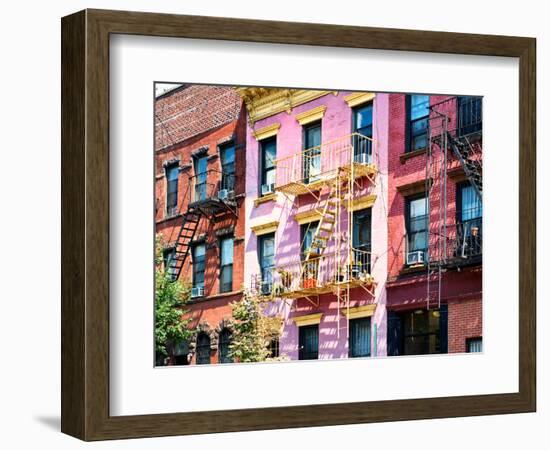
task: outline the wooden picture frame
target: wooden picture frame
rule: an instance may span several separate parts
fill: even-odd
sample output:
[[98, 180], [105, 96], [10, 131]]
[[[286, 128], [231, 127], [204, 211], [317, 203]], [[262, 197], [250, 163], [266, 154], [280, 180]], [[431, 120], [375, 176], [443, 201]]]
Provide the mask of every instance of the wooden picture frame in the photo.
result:
[[[62, 432], [86, 440], [115, 439], [360, 423], [524, 412], [536, 411], [536, 226], [535, 57], [536, 40], [530, 38], [298, 23], [99, 10], [86, 10], [62, 18], [62, 365]], [[519, 57], [519, 132], [519, 175], [520, 179], [519, 226], [519, 393], [366, 402], [133, 416], [109, 416], [109, 35], [118, 33], [140, 35], [308, 45], [512, 57]]]

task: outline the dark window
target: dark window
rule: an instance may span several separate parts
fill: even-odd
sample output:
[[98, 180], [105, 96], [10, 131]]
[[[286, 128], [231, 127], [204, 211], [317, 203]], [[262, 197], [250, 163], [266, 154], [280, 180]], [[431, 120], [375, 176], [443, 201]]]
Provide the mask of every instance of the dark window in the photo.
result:
[[372, 141], [371, 141], [373, 133], [373, 106], [371, 102], [357, 107], [353, 109], [353, 130], [359, 135], [354, 135], [353, 141], [354, 145], [354, 161], [361, 163], [372, 163]]
[[260, 183], [260, 195], [266, 195], [274, 191], [274, 188], [276, 180], [276, 167], [275, 163], [276, 157], [276, 137], [272, 137], [261, 141], [260, 144], [261, 161], [260, 162], [261, 166]]
[[278, 338], [274, 338], [272, 339], [271, 339], [268, 346], [269, 356], [269, 357], [274, 358], [275, 358], [279, 357], [280, 351], [279, 352], [279, 347], [280, 343]]
[[188, 365], [189, 363], [188, 357], [189, 351], [188, 341], [182, 341], [175, 345], [174, 350], [174, 359], [175, 365]]
[[219, 349], [218, 347], [219, 356], [218, 358], [220, 363], [232, 363], [233, 361], [230, 355], [231, 332], [227, 327], [221, 330], [219, 337]]
[[[441, 327], [446, 326], [446, 308], [441, 310], [431, 309], [433, 310], [420, 309], [402, 314], [403, 326], [403, 336], [404, 340], [403, 351], [405, 355], [416, 355], [425, 354], [446, 353], [447, 342], [446, 341], [446, 334], [442, 333]], [[443, 335], [445, 336], [442, 340]]]
[[235, 147], [233, 143], [230, 143], [220, 147], [220, 153], [222, 172], [222, 177], [220, 189], [225, 189], [229, 191], [234, 191], [235, 181]]
[[458, 134], [462, 136], [482, 131], [482, 97], [462, 96], [457, 98], [458, 108]]
[[370, 273], [370, 267], [371, 261], [370, 257], [371, 245], [371, 209], [369, 208], [353, 213], [353, 237], [354, 259], [354, 270], [361, 272], [359, 273], [365, 272]]
[[365, 318], [353, 319], [349, 321], [350, 330], [349, 331], [349, 357], [368, 357], [371, 353], [371, 322], [370, 317]]
[[319, 329], [318, 325], [310, 325], [308, 326], [303, 326], [299, 327], [299, 360], [305, 360], [318, 359], [318, 337]]
[[205, 282], [205, 254], [206, 248], [205, 244], [198, 244], [193, 247], [192, 255], [193, 259], [193, 287], [198, 288], [204, 288]]
[[408, 145], [406, 149], [408, 151], [413, 151], [426, 148], [428, 143], [429, 104], [430, 97], [427, 95], [407, 95], [408, 131]]
[[175, 252], [175, 248], [171, 247], [173, 248], [168, 248], [163, 250], [163, 259], [164, 269], [165, 271], [173, 281], [174, 277], [175, 279], [175, 259], [174, 259], [176, 254]]
[[[406, 221], [408, 252], [409, 254], [415, 252], [423, 252], [425, 259], [429, 256], [426, 254], [427, 248], [428, 228], [428, 218], [427, 213], [426, 196], [413, 198], [407, 199], [406, 206]], [[406, 258], [409, 262], [409, 257]]]
[[482, 203], [480, 198], [473, 186], [469, 183], [465, 183], [457, 186], [457, 256], [465, 258], [480, 255], [482, 251]]
[[468, 338], [466, 341], [466, 348], [468, 353], [474, 353], [481, 352], [483, 351], [482, 346], [482, 339], [481, 337], [477, 337], [475, 338]]
[[221, 239], [220, 244], [220, 293], [231, 292], [233, 288], [233, 257], [234, 241], [232, 236], [227, 238]]
[[196, 356], [196, 364], [210, 364], [210, 337], [206, 333], [202, 332], [197, 335]]
[[313, 241], [314, 235], [318, 227], [319, 223], [320, 222], [317, 221], [301, 225], [300, 231], [301, 247], [301, 254], [302, 260], [305, 258], [306, 254], [310, 248]]
[[303, 156], [302, 154], [303, 162], [303, 178], [305, 183], [310, 183], [318, 180], [321, 172], [321, 122], [318, 122], [304, 126], [303, 133]]
[[166, 167], [167, 190], [166, 199], [166, 215], [172, 215], [177, 212], [178, 192], [179, 166], [178, 164], [173, 164]]
[[261, 278], [262, 282], [261, 289], [262, 294], [270, 294], [272, 290], [273, 280], [274, 255], [275, 249], [275, 233], [259, 236], [259, 261], [261, 273]]
[[194, 158], [195, 184], [195, 194], [194, 201], [201, 201], [206, 199], [208, 194], [207, 189], [207, 156], [202, 156]]

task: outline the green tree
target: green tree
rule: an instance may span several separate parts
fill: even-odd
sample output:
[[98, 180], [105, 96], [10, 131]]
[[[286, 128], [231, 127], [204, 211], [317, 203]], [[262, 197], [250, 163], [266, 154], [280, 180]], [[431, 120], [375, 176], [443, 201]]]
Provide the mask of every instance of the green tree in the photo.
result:
[[281, 319], [277, 317], [267, 317], [264, 313], [264, 303], [260, 301], [257, 297], [245, 292], [241, 301], [232, 303], [232, 337], [230, 345], [230, 356], [237, 362], [259, 362], [269, 360], [270, 353], [268, 346], [270, 342], [273, 338], [278, 337], [281, 326]]
[[162, 257], [163, 246], [161, 236], [156, 239], [155, 266], [155, 349], [157, 353], [164, 356], [168, 356], [168, 347], [182, 341], [188, 341], [193, 333], [188, 327], [190, 319], [183, 319], [183, 315], [187, 312], [184, 308], [190, 297], [190, 289], [189, 285], [178, 280], [173, 281], [172, 277], [164, 268]]

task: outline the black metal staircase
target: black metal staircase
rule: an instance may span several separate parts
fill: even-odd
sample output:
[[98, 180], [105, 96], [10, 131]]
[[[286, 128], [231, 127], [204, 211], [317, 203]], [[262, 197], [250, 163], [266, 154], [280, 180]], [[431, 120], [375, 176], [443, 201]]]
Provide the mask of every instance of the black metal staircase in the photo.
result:
[[448, 139], [454, 154], [459, 161], [468, 179], [474, 188], [480, 199], [482, 198], [482, 187], [483, 185], [481, 169], [482, 169], [481, 152], [476, 144], [472, 144], [467, 136], [461, 137], [457, 137], [448, 131]]

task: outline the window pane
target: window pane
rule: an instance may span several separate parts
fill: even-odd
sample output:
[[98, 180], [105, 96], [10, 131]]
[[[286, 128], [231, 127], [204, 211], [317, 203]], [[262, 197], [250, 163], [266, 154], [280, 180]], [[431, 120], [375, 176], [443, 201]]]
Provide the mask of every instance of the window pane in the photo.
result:
[[404, 314], [404, 352], [406, 355], [429, 354], [438, 353], [441, 351], [440, 344], [440, 335], [439, 331], [440, 325], [440, 310], [414, 310], [416, 311]]
[[370, 322], [370, 318], [363, 318], [359, 319], [354, 319], [349, 321], [350, 331], [349, 357], [363, 357], [370, 356], [370, 346], [371, 342], [370, 330], [371, 326]]
[[196, 364], [210, 364], [210, 339], [208, 335], [204, 333], [200, 333], [197, 337], [196, 356]]
[[275, 184], [275, 173], [276, 145], [276, 138], [273, 138], [261, 141], [261, 168], [262, 170], [260, 184]]
[[411, 107], [410, 116], [411, 120], [413, 120], [424, 117], [429, 115], [429, 95], [411, 95], [410, 106]]
[[353, 217], [354, 221], [353, 239], [354, 243], [353, 244], [354, 248], [357, 248], [366, 250], [370, 250], [371, 240], [371, 209], [367, 209], [367, 210], [356, 212]]
[[306, 252], [309, 250], [313, 241], [313, 236], [318, 226], [319, 222], [315, 221], [317, 222], [313, 222], [301, 226], [301, 233], [302, 253], [302, 257], [304, 257]]
[[193, 249], [193, 287], [204, 287], [205, 258], [205, 252], [206, 248], [204, 244], [198, 244]]
[[226, 327], [220, 332], [219, 339], [219, 363], [229, 363], [233, 362], [233, 361], [229, 354], [230, 351], [231, 333]]
[[471, 338], [467, 340], [467, 352], [473, 353], [478, 352], [482, 352], [482, 338]]
[[473, 186], [472, 185], [468, 185], [461, 188], [461, 220], [464, 221], [470, 220], [482, 217], [482, 203]]
[[354, 124], [355, 126], [355, 131], [363, 135], [368, 137], [372, 137], [373, 112], [373, 108], [372, 104], [368, 104], [354, 110], [355, 116]]
[[232, 264], [233, 262], [233, 238], [226, 238], [221, 241], [221, 264], [223, 265]]

